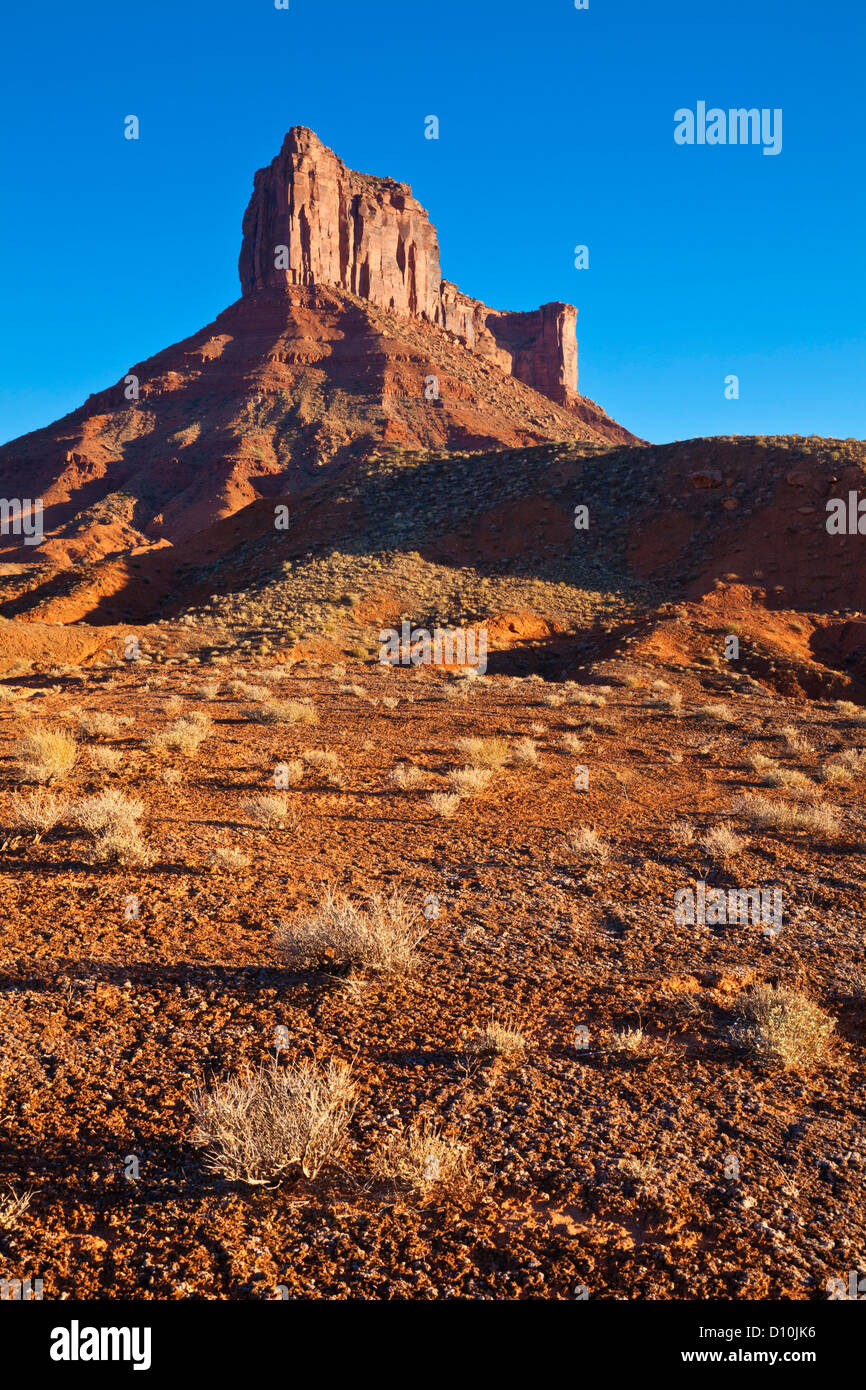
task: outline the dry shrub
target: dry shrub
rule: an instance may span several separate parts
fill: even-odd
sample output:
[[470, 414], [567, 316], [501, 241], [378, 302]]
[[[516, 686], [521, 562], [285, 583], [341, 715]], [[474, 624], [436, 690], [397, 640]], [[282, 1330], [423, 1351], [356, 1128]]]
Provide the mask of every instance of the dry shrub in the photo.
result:
[[727, 725], [735, 723], [733, 714], [727, 705], [720, 703], [711, 703], [696, 708], [694, 712], [695, 717]]
[[11, 1232], [17, 1229], [24, 1214], [27, 1210], [32, 1199], [33, 1192], [17, 1194], [14, 1189], [10, 1189], [9, 1193], [0, 1198], [0, 1231]]
[[182, 783], [184, 779], [184, 774], [180, 769], [172, 768], [165, 768], [160, 770], [159, 775], [161, 781], [166, 785], [176, 787]]
[[325, 1164], [335, 1159], [343, 1147], [356, 1102], [349, 1067], [333, 1060], [321, 1069], [315, 1061], [305, 1061], [294, 1067], [272, 1067], [225, 1080], [210, 1092], [198, 1090], [190, 1103], [194, 1115], [193, 1143], [208, 1150], [205, 1169], [228, 1180], [264, 1185], [276, 1183], [291, 1170], [299, 1170], [306, 1178], [315, 1178]]
[[244, 711], [245, 717], [253, 722], [265, 724], [310, 725], [318, 723], [318, 714], [312, 702], [294, 700], [282, 701], [270, 699], [260, 706]]
[[358, 684], [347, 684], [339, 687], [339, 694], [353, 696], [359, 698], [365, 698], [367, 694], [366, 689]]
[[762, 781], [766, 785], [785, 789], [795, 793], [807, 792], [814, 789], [814, 782], [799, 770], [780, 766], [767, 768], [762, 775]]
[[78, 723], [83, 734], [88, 737], [110, 737], [119, 735], [124, 726], [129, 726], [132, 721], [129, 717], [121, 718], [109, 712], [97, 712], [83, 713], [79, 718]]
[[213, 852], [212, 857], [213, 861], [218, 867], [230, 872], [238, 872], [250, 866], [250, 858], [235, 848], [217, 847]]
[[14, 793], [10, 799], [13, 823], [42, 835], [49, 832], [62, 821], [69, 811], [69, 801], [57, 798], [53, 793], [43, 788], [39, 788], [26, 797]]
[[470, 797], [478, 794], [486, 788], [491, 778], [491, 770], [475, 767], [453, 769], [448, 775], [448, 784], [453, 794], [459, 797]]
[[116, 788], [109, 788], [80, 802], [73, 808], [76, 822], [93, 837], [93, 857], [98, 862], [117, 862], [124, 865], [145, 867], [153, 862], [154, 854], [142, 839], [138, 822], [144, 810], [143, 803], [128, 798]]
[[693, 844], [695, 840], [695, 827], [689, 820], [683, 820], [674, 823], [671, 827], [671, 834], [675, 842], [682, 847], [687, 847]]
[[840, 830], [839, 814], [831, 807], [822, 804], [796, 805], [780, 801], [775, 801], [760, 795], [747, 794], [736, 799], [732, 811], [754, 824], [766, 828], [793, 831], [801, 831], [818, 836], [836, 836]]
[[560, 743], [561, 750], [569, 754], [577, 754], [584, 750], [585, 744], [584, 738], [577, 734], [570, 732], [566, 732], [562, 737]]
[[790, 754], [797, 754], [807, 756], [814, 754], [814, 748], [800, 731], [794, 725], [788, 725], [781, 728], [780, 733], [785, 741], [786, 751]]
[[447, 682], [439, 687], [439, 698], [450, 702], [463, 700], [468, 697], [471, 691], [471, 682], [460, 680], [456, 681]]
[[724, 822], [707, 831], [705, 835], [700, 838], [699, 843], [713, 860], [724, 862], [740, 854], [747, 847], [748, 842], [738, 837], [729, 823]]
[[539, 754], [535, 741], [528, 737], [523, 737], [514, 743], [510, 756], [510, 762], [515, 766], [535, 766], [538, 762]]
[[290, 761], [278, 763], [276, 771], [279, 773], [280, 781], [289, 786], [296, 786], [303, 780], [304, 774], [304, 765], [302, 761], [298, 759], [291, 759]]
[[393, 1132], [388, 1136], [376, 1158], [374, 1168], [377, 1175], [405, 1184], [414, 1191], [423, 1191], [436, 1182], [452, 1182], [468, 1175], [469, 1167], [466, 1146], [444, 1137], [440, 1126], [427, 1118], [406, 1128]]
[[638, 1055], [653, 1050], [653, 1040], [646, 1034], [642, 1028], [631, 1028], [627, 1027], [613, 1032], [610, 1039], [610, 1050], [617, 1053], [622, 1053], [630, 1055]]
[[824, 764], [819, 770], [819, 777], [822, 782], [833, 785], [846, 786], [851, 784], [854, 780], [854, 773], [851, 768], [839, 762]]
[[15, 755], [19, 763], [23, 780], [41, 783], [60, 781], [69, 775], [77, 760], [78, 750], [74, 737], [65, 730], [56, 726], [34, 724], [20, 740], [15, 750]]
[[866, 750], [862, 749], [849, 749], [842, 753], [838, 757], [838, 762], [851, 770], [855, 776], [866, 775]]
[[606, 862], [610, 857], [611, 851], [609, 845], [598, 835], [596, 831], [588, 827], [580, 826], [570, 830], [566, 838], [565, 847], [567, 851], [583, 861], [596, 862]]
[[392, 785], [399, 790], [410, 790], [423, 784], [425, 780], [425, 775], [423, 771], [415, 766], [399, 763], [389, 772], [389, 780]]
[[241, 698], [253, 700], [264, 700], [268, 698], [270, 692], [266, 686], [252, 684], [241, 679], [236, 679], [229, 682], [226, 688], [230, 694], [236, 698]]
[[435, 814], [444, 818], [452, 818], [459, 807], [462, 798], [457, 793], [448, 793], [439, 791], [432, 794], [426, 799], [426, 803]]
[[194, 756], [212, 728], [211, 722], [206, 715], [197, 712], [180, 717], [164, 729], [153, 734], [148, 741], [149, 747], [165, 751], [176, 750], [188, 757]]
[[519, 1029], [513, 1019], [494, 1017], [486, 1024], [476, 1029], [467, 1046], [469, 1051], [485, 1055], [492, 1054], [510, 1056], [524, 1052], [527, 1047], [527, 1038]]
[[241, 809], [248, 814], [250, 818], [267, 828], [276, 828], [284, 825], [289, 814], [289, 805], [288, 798], [284, 795], [263, 793], [244, 800], [241, 805]]
[[95, 746], [89, 749], [89, 755], [91, 763], [96, 769], [108, 772], [115, 772], [119, 770], [123, 760], [123, 755], [120, 750], [108, 747]]
[[586, 707], [601, 707], [606, 705], [607, 701], [605, 696], [594, 692], [582, 689], [568, 691], [565, 697], [565, 703]]
[[502, 768], [509, 761], [510, 749], [507, 739], [497, 737], [487, 738], [467, 737], [458, 740], [457, 746], [473, 767], [494, 770]]
[[304, 750], [301, 756], [304, 763], [311, 767], [327, 772], [337, 771], [341, 766], [340, 756], [333, 750]]
[[733, 1041], [745, 1048], [758, 1060], [769, 1065], [779, 1065], [786, 1069], [802, 1069], [825, 1060], [830, 1055], [835, 1022], [809, 998], [798, 992], [784, 987], [761, 984], [738, 1000], [740, 1016], [732, 1031]]
[[866, 709], [849, 701], [839, 700], [835, 702], [835, 708], [841, 716], [850, 721], [856, 723], [866, 723]]
[[276, 936], [277, 949], [292, 963], [304, 966], [338, 964], [382, 974], [405, 974], [411, 972], [416, 962], [418, 945], [426, 933], [418, 909], [396, 890], [389, 896], [372, 893], [363, 907], [343, 896], [328, 890], [321, 904], [297, 924], [280, 923]]
[[208, 681], [195, 688], [194, 694], [202, 699], [210, 701], [214, 700], [218, 695], [221, 689], [221, 682], [217, 681]]

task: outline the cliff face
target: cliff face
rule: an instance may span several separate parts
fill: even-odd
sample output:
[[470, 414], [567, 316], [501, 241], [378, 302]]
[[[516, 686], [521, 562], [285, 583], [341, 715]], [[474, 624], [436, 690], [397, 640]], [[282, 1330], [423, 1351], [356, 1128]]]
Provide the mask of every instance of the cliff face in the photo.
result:
[[243, 296], [262, 290], [297, 285], [325, 285], [341, 288], [391, 313], [423, 319], [447, 330], [502, 369], [558, 403], [568, 405], [577, 388], [576, 308], [557, 302], [528, 313], [494, 311], [441, 278], [437, 232], [406, 184], [353, 172], [307, 128], [297, 126], [288, 132], [279, 155], [255, 176], [253, 194], [244, 217], [239, 270]]

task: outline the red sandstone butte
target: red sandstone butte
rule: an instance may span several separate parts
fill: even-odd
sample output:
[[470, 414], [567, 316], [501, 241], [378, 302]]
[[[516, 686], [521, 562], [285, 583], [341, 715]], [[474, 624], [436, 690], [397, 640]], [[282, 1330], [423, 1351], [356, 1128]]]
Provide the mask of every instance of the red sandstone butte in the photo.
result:
[[311, 130], [297, 125], [287, 133], [281, 150], [268, 167], [255, 173], [253, 194], [244, 216], [239, 271], [244, 296], [266, 288], [323, 285], [343, 289], [394, 314], [422, 319], [447, 330], [502, 369], [559, 404], [569, 406], [577, 395], [576, 307], [552, 302], [530, 312], [499, 312], [464, 294], [457, 286], [441, 278], [438, 236], [426, 211], [413, 196], [409, 184], [359, 173], [348, 168]]

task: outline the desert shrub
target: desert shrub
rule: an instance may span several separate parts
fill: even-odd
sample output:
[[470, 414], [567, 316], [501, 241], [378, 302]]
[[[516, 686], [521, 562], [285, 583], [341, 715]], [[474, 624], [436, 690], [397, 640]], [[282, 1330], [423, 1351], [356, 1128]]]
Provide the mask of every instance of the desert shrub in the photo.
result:
[[711, 703], [695, 708], [694, 717], [729, 725], [734, 723], [734, 716], [727, 705], [720, 703]]
[[538, 762], [539, 754], [535, 741], [527, 736], [515, 741], [510, 754], [510, 762], [515, 766], [535, 766]]
[[427, 1118], [389, 1135], [376, 1157], [374, 1168], [377, 1175], [397, 1181], [416, 1191], [423, 1191], [436, 1182], [452, 1182], [468, 1175], [469, 1169], [466, 1146], [445, 1137], [440, 1127]]
[[637, 1055], [652, 1050], [652, 1040], [641, 1027], [636, 1028], [626, 1027], [612, 1033], [610, 1039], [610, 1050], [616, 1053], [623, 1053], [631, 1055]]
[[309, 725], [318, 724], [318, 714], [312, 702], [292, 700], [284, 701], [269, 699], [260, 706], [248, 709], [244, 713], [246, 718], [253, 722], [265, 724]]
[[458, 740], [457, 746], [473, 767], [495, 770], [503, 767], [509, 759], [510, 749], [508, 741], [504, 738], [494, 737], [487, 738], [467, 737]]
[[851, 768], [839, 762], [824, 764], [819, 770], [819, 779], [825, 783], [842, 786], [850, 785], [854, 779], [854, 773]]
[[56, 796], [43, 788], [39, 788], [26, 797], [14, 793], [10, 800], [13, 823], [42, 835], [47, 833], [63, 821], [69, 810], [69, 802]]
[[866, 723], [866, 708], [855, 704], [849, 701], [839, 700], [835, 702], [835, 708], [840, 715], [851, 722], [858, 723]]
[[388, 897], [373, 892], [363, 907], [329, 890], [320, 905], [297, 924], [281, 923], [276, 936], [277, 949], [291, 962], [306, 966], [316, 966], [326, 963], [343, 964], [375, 973], [402, 974], [411, 972], [417, 960], [417, 949], [426, 932], [418, 909], [396, 890]]
[[606, 862], [610, 857], [611, 851], [609, 845], [591, 828], [582, 826], [570, 829], [565, 844], [566, 851], [582, 861]]
[[294, 786], [299, 784], [303, 779], [305, 770], [303, 762], [299, 759], [291, 759], [278, 764], [279, 774], [282, 781], [289, 786]]
[[439, 792], [433, 793], [426, 799], [426, 803], [435, 814], [444, 818], [451, 818], [456, 813], [461, 801], [460, 795], [453, 793]]
[[207, 1150], [205, 1169], [229, 1180], [255, 1185], [274, 1184], [294, 1169], [314, 1179], [326, 1163], [335, 1159], [343, 1147], [356, 1102], [349, 1068], [333, 1060], [321, 1069], [315, 1061], [305, 1061], [294, 1067], [272, 1067], [225, 1080], [209, 1092], [198, 1090], [191, 1102], [194, 1121], [192, 1143]]
[[201, 744], [208, 735], [212, 727], [209, 719], [196, 713], [180, 717], [164, 729], [154, 733], [148, 741], [148, 745], [152, 748], [164, 751], [172, 750], [181, 752], [184, 756], [191, 757], [196, 754]]
[[560, 741], [560, 747], [563, 752], [570, 754], [577, 754], [584, 750], [585, 744], [584, 738], [577, 734], [572, 732], [566, 732], [562, 737]]
[[94, 746], [89, 749], [89, 755], [91, 763], [96, 769], [108, 772], [115, 772], [119, 770], [123, 760], [123, 755], [120, 750], [108, 747]]
[[208, 681], [195, 688], [194, 694], [202, 699], [210, 701], [214, 700], [218, 695], [221, 689], [221, 682], [217, 681]]
[[452, 792], [460, 797], [470, 797], [478, 794], [486, 788], [490, 780], [491, 774], [490, 770], [476, 767], [453, 769], [448, 775], [448, 784]]
[[674, 822], [671, 828], [671, 834], [676, 843], [683, 847], [687, 847], [693, 844], [695, 840], [695, 828], [693, 824], [687, 820]]
[[814, 754], [814, 748], [796, 726], [788, 725], [781, 728], [780, 733], [785, 741], [786, 751], [790, 754], [795, 754], [807, 756]]
[[341, 765], [340, 756], [333, 750], [309, 749], [303, 751], [301, 755], [303, 762], [309, 766], [324, 771], [337, 771]]
[[367, 692], [365, 688], [357, 684], [347, 684], [339, 687], [339, 694], [353, 696], [359, 698], [366, 698]]
[[83, 734], [88, 737], [110, 737], [119, 735], [124, 726], [129, 726], [131, 719], [119, 717], [109, 712], [96, 711], [82, 714], [79, 718], [78, 723]]
[[11, 1232], [17, 1229], [20, 1224], [22, 1218], [29, 1207], [33, 1196], [33, 1192], [18, 1194], [11, 1188], [9, 1192], [0, 1197], [0, 1231]]
[[468, 1044], [468, 1050], [483, 1055], [492, 1054], [509, 1056], [524, 1052], [527, 1047], [527, 1038], [510, 1018], [493, 1018], [487, 1023], [477, 1028]]
[[701, 837], [699, 842], [702, 848], [715, 860], [724, 862], [740, 854], [747, 846], [748, 842], [737, 836], [730, 824], [725, 822], [718, 825], [709, 830]]
[[780, 986], [761, 984], [739, 999], [739, 1017], [732, 1031], [733, 1040], [748, 1051], [758, 1060], [770, 1065], [779, 1065], [786, 1069], [801, 1069], [826, 1060], [830, 1053], [835, 1022], [811, 1000], [799, 992]]
[[250, 861], [248, 856], [232, 847], [216, 847], [213, 852], [212, 857], [213, 861], [218, 867], [230, 872], [237, 872], [249, 867]]
[[801, 831], [818, 836], [833, 836], [839, 833], [840, 827], [838, 814], [833, 808], [819, 803], [808, 805], [793, 805], [787, 802], [775, 801], [761, 795], [747, 794], [735, 800], [732, 811], [757, 826], [782, 830]]
[[426, 778], [423, 770], [413, 765], [406, 765], [399, 762], [389, 773], [389, 780], [392, 785], [399, 790], [410, 790], [423, 784]]
[[289, 813], [289, 804], [288, 799], [285, 795], [264, 793], [245, 799], [242, 803], [242, 809], [253, 819], [261, 825], [267, 828], [276, 828], [284, 825]]
[[586, 707], [601, 707], [607, 704], [606, 697], [599, 693], [583, 689], [577, 689], [566, 692], [565, 703]]
[[34, 723], [22, 736], [15, 749], [15, 755], [19, 763], [22, 779], [42, 783], [61, 781], [69, 775], [77, 760], [78, 747], [71, 734], [59, 727]]

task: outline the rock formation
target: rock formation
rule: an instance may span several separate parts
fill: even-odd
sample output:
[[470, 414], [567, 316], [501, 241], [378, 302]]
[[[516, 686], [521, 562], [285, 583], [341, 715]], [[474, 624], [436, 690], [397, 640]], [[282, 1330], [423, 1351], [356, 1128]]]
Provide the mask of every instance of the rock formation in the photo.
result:
[[394, 314], [423, 319], [446, 330], [499, 367], [561, 405], [570, 405], [577, 392], [576, 308], [565, 303], [551, 303], [531, 312], [499, 312], [462, 293], [454, 284], [441, 279], [437, 232], [407, 184], [353, 172], [308, 129], [295, 126], [286, 136], [279, 155], [255, 176], [253, 194], [244, 217], [239, 270], [243, 296], [265, 289], [299, 285], [324, 285], [343, 289]]

